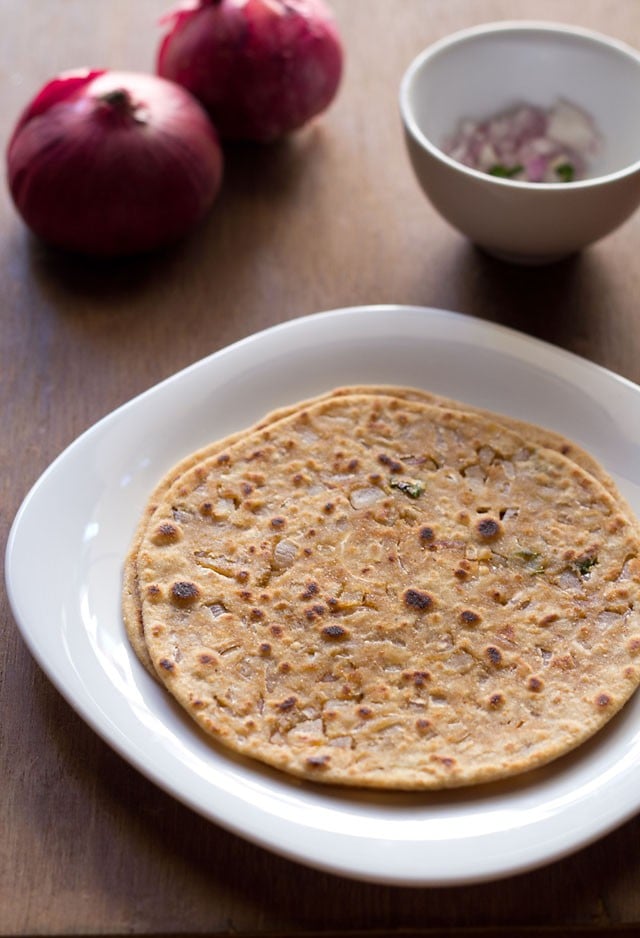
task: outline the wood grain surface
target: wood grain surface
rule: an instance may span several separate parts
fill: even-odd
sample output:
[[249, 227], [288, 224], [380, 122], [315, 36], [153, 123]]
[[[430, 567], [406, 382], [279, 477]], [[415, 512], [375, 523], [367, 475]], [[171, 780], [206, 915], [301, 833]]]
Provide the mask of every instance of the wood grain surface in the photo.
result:
[[[332, 307], [388, 302], [437, 306], [512, 326], [587, 357], [640, 383], [640, 215], [589, 251], [549, 268], [511, 268], [482, 255], [446, 224], [421, 196], [408, 164], [400, 131], [396, 92], [404, 68], [421, 47], [461, 27], [503, 18], [547, 19], [592, 27], [640, 47], [639, 0], [333, 0], [348, 56], [340, 97], [324, 116], [285, 142], [271, 147], [229, 146], [224, 191], [206, 222], [177, 248], [146, 259], [101, 263], [67, 258], [47, 250], [28, 236], [3, 187], [0, 193], [0, 407], [2, 426], [0, 521], [2, 544], [21, 499], [53, 458], [82, 431], [118, 405], [204, 355], [269, 325]], [[563, 935], [625, 930], [640, 922], [640, 821], [638, 817], [572, 857], [500, 882], [461, 888], [421, 889], [373, 886], [314, 871], [271, 854], [198, 817], [142, 777], [99, 739], [72, 710], [37, 667], [19, 635], [3, 593], [0, 610], [0, 934], [448, 934], [536, 934], [543, 926]], [[151, 71], [165, 0], [0, 0], [0, 134], [5, 142], [20, 110], [43, 82], [60, 70], [85, 65]]]

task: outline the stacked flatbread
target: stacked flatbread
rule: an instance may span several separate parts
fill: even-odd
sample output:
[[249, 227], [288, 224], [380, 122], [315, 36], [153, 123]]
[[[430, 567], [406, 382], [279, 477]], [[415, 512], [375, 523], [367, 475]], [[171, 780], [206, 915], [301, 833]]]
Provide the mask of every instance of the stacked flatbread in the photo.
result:
[[300, 777], [323, 782], [391, 789], [436, 789], [490, 781], [540, 766], [576, 747], [604, 725], [632, 695], [640, 680], [640, 540], [635, 519], [607, 474], [589, 455], [557, 434], [411, 389], [355, 387], [343, 389], [268, 416], [260, 425], [194, 454], [174, 469], [152, 493], [125, 564], [123, 607], [127, 632], [138, 657], [207, 733], [233, 750]]

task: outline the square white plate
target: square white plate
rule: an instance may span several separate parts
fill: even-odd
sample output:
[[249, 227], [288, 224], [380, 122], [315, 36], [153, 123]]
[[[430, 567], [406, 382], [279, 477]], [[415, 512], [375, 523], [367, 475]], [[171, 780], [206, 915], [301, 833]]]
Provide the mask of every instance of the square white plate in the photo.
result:
[[640, 513], [640, 388], [586, 360], [508, 329], [451, 312], [416, 307], [374, 306], [333, 311], [291, 321], [250, 337], [191, 366], [110, 414], [81, 436], [56, 459], [25, 498], [12, 527], [6, 555], [6, 581], [15, 619], [35, 658], [70, 704], [110, 745], [149, 778], [202, 815], [267, 848], [314, 867], [365, 880], [404, 885], [450, 885], [490, 879], [529, 869], [567, 854], [619, 825], [640, 809], [640, 694], [609, 724], [582, 748], [544, 768], [503, 783], [432, 794], [370, 793], [304, 783], [224, 751], [208, 739], [141, 667], [127, 642], [120, 612], [122, 562], [148, 495], [165, 471], [187, 454], [224, 435], [252, 424], [268, 411], [349, 383], [412, 385], [541, 424], [573, 438], [604, 464], [636, 512]]

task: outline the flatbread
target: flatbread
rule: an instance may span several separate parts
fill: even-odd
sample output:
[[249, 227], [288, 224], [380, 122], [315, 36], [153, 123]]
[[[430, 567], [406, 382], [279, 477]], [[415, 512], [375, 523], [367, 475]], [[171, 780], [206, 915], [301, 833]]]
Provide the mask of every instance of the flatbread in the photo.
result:
[[[124, 583], [122, 603], [123, 619], [129, 640], [138, 658], [148, 672], [155, 678], [156, 673], [148, 653], [143, 630], [141, 601], [138, 586], [138, 551], [143, 537], [157, 506], [176, 479], [198, 463], [219, 453], [249, 433], [285, 418], [305, 407], [332, 397], [356, 394], [382, 394], [406, 400], [416, 400], [442, 407], [476, 413], [492, 420], [498, 419], [497, 415], [485, 410], [413, 387], [359, 385], [339, 388], [312, 399], [270, 412], [255, 426], [214, 442], [210, 446], [189, 455], [174, 467], [161, 479], [151, 496], [136, 530], [124, 567]], [[550, 430], [502, 414], [499, 419], [502, 424], [541, 446], [556, 450], [571, 459], [600, 481], [618, 502], [622, 511], [631, 519], [633, 513], [623, 500], [610, 476], [592, 456], [574, 442]]]
[[496, 780], [545, 764], [577, 746], [608, 722], [638, 687], [640, 647], [640, 545], [635, 526], [601, 482], [565, 456], [513, 432], [490, 417], [379, 394], [344, 394], [318, 401], [241, 438], [182, 472], [160, 497], [136, 554], [145, 644], [155, 670], [171, 694], [210, 736], [235, 751], [306, 779], [375, 788], [436, 789]]

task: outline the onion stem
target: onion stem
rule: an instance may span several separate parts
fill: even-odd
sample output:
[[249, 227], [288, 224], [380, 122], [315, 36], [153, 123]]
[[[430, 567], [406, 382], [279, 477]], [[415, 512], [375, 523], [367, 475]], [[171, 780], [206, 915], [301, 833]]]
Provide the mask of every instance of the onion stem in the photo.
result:
[[147, 123], [143, 117], [144, 111], [134, 101], [128, 91], [123, 88], [117, 88], [100, 95], [99, 99], [100, 103], [106, 106], [113, 115], [120, 118], [124, 121], [130, 120], [139, 124]]

